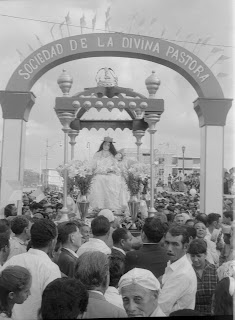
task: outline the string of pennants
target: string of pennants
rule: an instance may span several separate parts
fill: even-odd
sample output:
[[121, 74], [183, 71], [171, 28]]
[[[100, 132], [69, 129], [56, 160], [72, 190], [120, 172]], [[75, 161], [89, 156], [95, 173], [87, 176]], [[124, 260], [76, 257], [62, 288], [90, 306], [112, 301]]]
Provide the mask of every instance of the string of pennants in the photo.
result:
[[[212, 38], [213, 37], [209, 35], [205, 37], [198, 37], [192, 33], [187, 34], [182, 40], [182, 27], [179, 27], [175, 34], [175, 39], [169, 39], [169, 41], [176, 42], [180, 45], [185, 48], [189, 43], [195, 47], [186, 49], [189, 50], [196, 55], [199, 55], [201, 49], [207, 45]], [[138, 19], [138, 13], [136, 13], [131, 16], [129, 20], [129, 24], [127, 28], [127, 33], [132, 33], [133, 28], [140, 31], [134, 34], [142, 35], [147, 31], [148, 36], [152, 32], [153, 27], [159, 22], [157, 17], [153, 17], [150, 22], [151, 23], [146, 24], [146, 19], [142, 18]], [[57, 34], [59, 29], [61, 39], [65, 36], [71, 36], [71, 27], [78, 27], [78, 25], [72, 25], [72, 20], [70, 16], [70, 12], [68, 12], [64, 19], [61, 23], [54, 23], [50, 29], [50, 34], [54, 42], [56, 40], [55, 33], [57, 27]], [[217, 57], [209, 67], [212, 68], [216, 65], [230, 59], [230, 57], [224, 54], [223, 55], [224, 48], [215, 46], [210, 49], [206, 57], [200, 58], [206, 63], [214, 57]], [[81, 34], [83, 34], [84, 30], [94, 32], [96, 31], [97, 13], [95, 13], [91, 21], [91, 25], [89, 28], [87, 22], [84, 12], [80, 19], [80, 25], [79, 25]], [[105, 12], [105, 25], [102, 31], [107, 32], [115, 32], [110, 30], [110, 23], [111, 17], [110, 13], [111, 9], [110, 5]], [[167, 30], [166, 26], [160, 26], [158, 38], [168, 40], [166, 36]], [[223, 72], [219, 72], [216, 76], [218, 78], [224, 78], [229, 76], [229, 74]], [[20, 50], [16, 49], [19, 56], [21, 63], [25, 58], [25, 56]], [[35, 37], [40, 47], [43, 46], [43, 43], [39, 37], [35, 33]], [[29, 44], [27, 44], [29, 51], [34, 53], [35, 49]], [[118, 32], [124, 33], [125, 29]], [[196, 36], [196, 40], [192, 41], [193, 37], [195, 39]], [[157, 31], [155, 27], [154, 32]], [[97, 29], [100, 31], [102, 29]]]

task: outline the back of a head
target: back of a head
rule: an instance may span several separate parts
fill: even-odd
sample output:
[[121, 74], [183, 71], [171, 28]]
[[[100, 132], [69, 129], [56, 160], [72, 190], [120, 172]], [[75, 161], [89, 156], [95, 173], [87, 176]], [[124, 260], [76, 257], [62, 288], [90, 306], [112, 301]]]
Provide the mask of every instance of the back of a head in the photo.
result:
[[113, 243], [114, 245], [118, 245], [122, 239], [126, 239], [128, 235], [128, 230], [124, 228], [118, 228], [114, 230], [112, 234]]
[[76, 232], [78, 227], [77, 226], [74, 222], [67, 222], [66, 224], [65, 222], [61, 228], [58, 228], [58, 239], [60, 239], [61, 243], [64, 244], [68, 241], [69, 237], [69, 235]]
[[207, 245], [206, 241], [205, 241], [202, 239], [195, 239], [191, 241], [188, 248], [188, 253], [193, 255], [202, 254], [206, 254], [207, 250]]
[[174, 237], [182, 235], [182, 244], [189, 243], [189, 235], [187, 231], [187, 228], [183, 225], [184, 226], [175, 225], [171, 227], [170, 228], [167, 232], [168, 233], [169, 233]]
[[116, 256], [110, 256], [109, 260], [109, 264], [110, 282], [109, 286], [117, 287], [120, 279], [124, 273], [125, 269], [125, 264], [124, 260]]
[[157, 243], [161, 241], [162, 237], [163, 237], [167, 230], [167, 228], [166, 224], [162, 223], [160, 219], [153, 217], [149, 217], [151, 218], [146, 218], [143, 228], [143, 232], [144, 232], [149, 242]]
[[106, 217], [102, 216], [97, 216], [99, 217], [94, 218], [91, 223], [91, 228], [93, 236], [97, 237], [102, 236], [103, 236], [107, 235], [110, 230], [110, 225], [109, 221]]
[[210, 225], [215, 221], [219, 221], [220, 215], [221, 214], [215, 213], [210, 213], [209, 215], [208, 213], [207, 220], [208, 225]]
[[230, 287], [230, 277], [226, 277], [219, 281], [215, 289], [215, 304], [214, 302], [215, 307], [214, 311], [214, 315], [233, 315], [233, 299], [234, 291], [232, 296], [229, 291]]
[[14, 204], [7, 204], [9, 205], [5, 206], [4, 211], [4, 216], [7, 217], [12, 216], [12, 209], [14, 206]]
[[166, 214], [163, 212], [158, 212], [155, 214], [155, 218], [158, 219], [163, 223], [167, 223], [168, 221]]
[[38, 249], [47, 247], [53, 239], [55, 239], [57, 235], [57, 228], [55, 224], [55, 223], [50, 220], [46, 219], [39, 219], [33, 224], [30, 231], [31, 235], [31, 243], [33, 248]]
[[234, 215], [233, 211], [225, 211], [224, 213], [223, 211], [223, 214], [227, 219], [230, 218], [232, 222], [233, 220], [233, 215]]
[[169, 316], [170, 317], [179, 316], [183, 317], [181, 316], [191, 316], [195, 317], [199, 316], [203, 316], [204, 315], [199, 312], [200, 311], [189, 309], [181, 309], [170, 313]]
[[29, 225], [29, 220], [23, 216], [17, 216], [12, 220], [11, 224], [11, 228], [12, 232], [16, 235], [19, 235], [23, 233], [24, 229], [28, 227]]
[[202, 222], [207, 226], [207, 222], [208, 218], [206, 214], [204, 213], [199, 213], [195, 218], [195, 220]]
[[8, 233], [6, 232], [4, 233], [0, 233], [0, 250], [1, 250], [7, 246], [8, 248], [9, 246], [9, 241], [10, 237]]
[[10, 223], [7, 219], [0, 219], [0, 234], [3, 233], [8, 233], [10, 235], [11, 232]]
[[107, 277], [109, 273], [109, 260], [107, 255], [101, 252], [97, 251], [91, 252], [86, 252], [81, 255], [77, 260], [75, 267], [75, 278], [80, 280], [85, 286], [89, 290], [94, 290], [99, 287], [103, 287], [106, 285]]
[[83, 314], [86, 310], [88, 302], [88, 293], [84, 285], [80, 281], [76, 279], [64, 278], [59, 278], [49, 283], [43, 292], [41, 306], [40, 314], [42, 319], [76, 319], [79, 315]]
[[189, 237], [193, 237], [191, 238], [195, 239], [197, 234], [196, 233], [196, 229], [194, 227], [185, 225], [185, 227], [189, 235]]

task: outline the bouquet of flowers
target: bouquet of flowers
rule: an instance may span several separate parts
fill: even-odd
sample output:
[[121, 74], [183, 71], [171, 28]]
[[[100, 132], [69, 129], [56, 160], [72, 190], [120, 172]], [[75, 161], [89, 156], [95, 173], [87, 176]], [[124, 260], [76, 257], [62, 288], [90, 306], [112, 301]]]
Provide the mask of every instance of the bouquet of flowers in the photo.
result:
[[145, 181], [148, 177], [150, 172], [150, 168], [149, 165], [143, 164], [145, 163], [136, 162], [132, 164], [131, 167], [124, 172], [124, 178], [131, 196], [137, 195], [140, 191]]
[[65, 170], [66, 169], [68, 173], [68, 180], [72, 180], [74, 183], [74, 185], [78, 187], [81, 193], [81, 195], [86, 195], [88, 192], [91, 186], [94, 175], [91, 164], [87, 161], [81, 162], [83, 161], [78, 160], [74, 160], [65, 165], [61, 165], [56, 169], [63, 178]]

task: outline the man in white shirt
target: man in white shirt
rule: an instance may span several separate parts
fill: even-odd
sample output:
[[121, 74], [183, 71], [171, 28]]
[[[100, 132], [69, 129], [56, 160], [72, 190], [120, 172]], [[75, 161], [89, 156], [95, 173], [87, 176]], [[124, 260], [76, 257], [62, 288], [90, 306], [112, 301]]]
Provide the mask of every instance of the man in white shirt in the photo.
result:
[[165, 245], [170, 261], [169, 261], [164, 274], [162, 278], [162, 284], [163, 286], [159, 296], [159, 304], [164, 313], [168, 316], [172, 312], [181, 309], [194, 309], [195, 305], [195, 299], [197, 288], [197, 280], [195, 272], [192, 266], [187, 258], [186, 253], [188, 247], [189, 241], [189, 235], [185, 227], [181, 226], [175, 226], [170, 228], [166, 234], [165, 239]]
[[24, 253], [28, 250], [26, 250], [27, 246], [27, 242], [30, 238], [30, 229], [32, 225], [32, 221], [31, 223], [26, 217], [22, 216], [17, 216], [12, 220], [11, 225], [11, 229], [14, 234], [14, 235], [10, 240], [10, 252], [7, 260], [8, 260], [13, 256], [19, 254]]
[[35, 222], [31, 228], [31, 240], [32, 248], [27, 252], [14, 256], [4, 264], [3, 269], [10, 265], [18, 265], [27, 268], [30, 272], [32, 276], [32, 281], [31, 294], [23, 304], [15, 304], [13, 309], [12, 320], [38, 320], [38, 312], [41, 305], [42, 295], [43, 291], [48, 284], [57, 278], [61, 278], [61, 274], [58, 266], [49, 258], [48, 253], [54, 249], [57, 238], [57, 229], [55, 224], [51, 220], [45, 219], [40, 219]]
[[93, 238], [90, 238], [89, 241], [88, 241], [81, 245], [77, 252], [78, 257], [82, 255], [84, 252], [97, 251], [103, 252], [105, 254], [111, 254], [111, 249], [107, 246], [108, 238], [109, 240], [110, 227], [110, 223], [108, 219], [103, 216], [99, 216], [92, 220], [91, 224], [91, 228], [93, 236]]

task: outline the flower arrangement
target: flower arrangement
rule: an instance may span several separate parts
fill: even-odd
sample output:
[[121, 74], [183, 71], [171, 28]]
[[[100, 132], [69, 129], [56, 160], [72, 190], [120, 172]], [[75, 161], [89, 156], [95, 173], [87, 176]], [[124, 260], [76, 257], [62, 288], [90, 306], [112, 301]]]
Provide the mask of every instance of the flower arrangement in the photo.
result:
[[141, 188], [145, 182], [149, 174], [150, 169], [149, 165], [147, 165], [143, 163], [138, 162], [134, 162], [130, 167], [130, 168], [125, 171], [123, 175], [124, 175], [124, 178], [131, 196], [137, 195], [140, 192]]
[[94, 175], [91, 164], [87, 161], [81, 162], [83, 161], [78, 160], [74, 160], [65, 165], [61, 165], [56, 169], [63, 178], [64, 174], [64, 173], [67, 168], [68, 176], [68, 180], [72, 180], [75, 186], [79, 188], [81, 195], [86, 195], [90, 189]]

